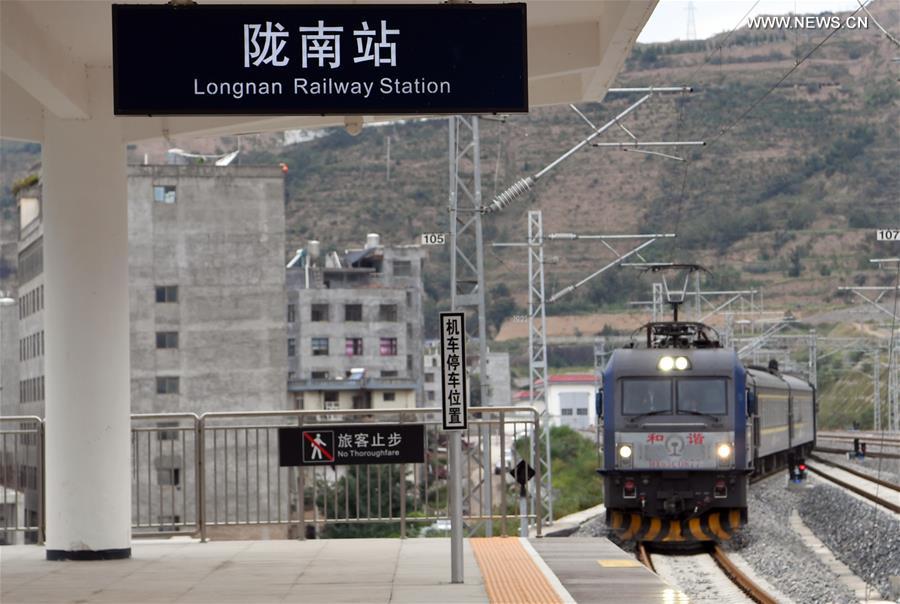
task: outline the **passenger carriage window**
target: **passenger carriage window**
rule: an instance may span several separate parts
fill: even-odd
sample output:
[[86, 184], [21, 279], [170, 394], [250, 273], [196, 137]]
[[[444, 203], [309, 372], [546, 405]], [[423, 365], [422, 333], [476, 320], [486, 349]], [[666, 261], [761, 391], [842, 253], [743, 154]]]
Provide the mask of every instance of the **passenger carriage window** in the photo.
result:
[[623, 414], [628, 415], [635, 415], [649, 413], [668, 412], [672, 411], [672, 399], [671, 380], [665, 379], [650, 380], [628, 379], [623, 381]]
[[725, 379], [681, 379], [676, 381], [677, 397], [677, 407], [679, 411], [718, 415], [727, 413], [727, 385]]

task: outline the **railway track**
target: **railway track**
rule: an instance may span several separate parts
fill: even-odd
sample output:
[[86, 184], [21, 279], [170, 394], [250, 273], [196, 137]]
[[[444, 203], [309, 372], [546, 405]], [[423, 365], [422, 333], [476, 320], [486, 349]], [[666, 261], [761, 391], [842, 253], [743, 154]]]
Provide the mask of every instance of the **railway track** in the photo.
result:
[[877, 433], [846, 433], [824, 432], [819, 432], [816, 438], [824, 440], [833, 440], [851, 442], [856, 439], [872, 444], [878, 444], [882, 442], [889, 446], [900, 447], [900, 438], [882, 435]]
[[[777, 604], [777, 600], [771, 596], [742, 571], [733, 562], [718, 544], [710, 544], [705, 552], [688, 555], [682, 554], [663, 554], [658, 552], [652, 553], [645, 543], [638, 543], [636, 553], [639, 560], [652, 571], [677, 584], [690, 580], [702, 584], [704, 600], [691, 597], [691, 601], [712, 602], [754, 602], [758, 604]], [[657, 557], [659, 569], [653, 561]], [[722, 580], [721, 574], [727, 578]]]
[[[900, 515], [900, 504], [896, 503], [900, 500], [900, 485], [868, 475], [855, 469], [812, 455], [811, 459], [822, 466], [810, 465], [807, 461], [807, 468], [812, 472], [828, 481], [833, 483], [889, 510]], [[835, 476], [833, 470], [839, 470], [870, 484], [872, 488], [868, 489]], [[879, 490], [891, 499], [877, 494]], [[832, 472], [825, 471], [826, 466], [832, 468]]]
[[[900, 453], [877, 452], [873, 451], [867, 451], [866, 457], [873, 458], [900, 459]], [[844, 455], [851, 451], [847, 449], [843, 449], [827, 447], [822, 447], [817, 444], [814, 450], [823, 453], [828, 453]]]

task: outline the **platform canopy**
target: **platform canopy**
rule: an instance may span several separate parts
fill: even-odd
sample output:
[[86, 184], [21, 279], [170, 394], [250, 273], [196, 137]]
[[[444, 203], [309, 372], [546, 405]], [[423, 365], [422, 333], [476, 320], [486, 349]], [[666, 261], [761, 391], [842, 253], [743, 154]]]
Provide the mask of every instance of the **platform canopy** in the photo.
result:
[[[0, 63], [2, 67], [0, 136], [13, 139], [43, 141], [42, 112], [46, 111], [61, 119], [84, 119], [92, 117], [87, 68], [110, 68], [112, 61], [111, 2], [100, 0], [4, 0], [0, 5]], [[529, 99], [531, 107], [602, 100], [658, 0], [544, 0], [527, 2], [528, 24]], [[168, 135], [197, 134], [229, 134], [336, 125], [344, 123], [344, 116], [262, 117], [122, 117], [125, 143]], [[279, 0], [247, 1], [217, 0], [208, 4], [279, 4]], [[166, 45], [166, 32], [159, 32], [159, 45]], [[352, 3], [330, 0], [329, 4]]]
[[[361, 119], [383, 121], [391, 116], [253, 116], [115, 117], [113, 105], [112, 3], [107, 0], [0, 0], [0, 137], [41, 142], [41, 203], [45, 346], [45, 484], [46, 556], [50, 560], [123, 558], [131, 556], [130, 373], [127, 170], [124, 143], [178, 135], [222, 135], [339, 125], [358, 127]], [[654, 8], [657, 0], [582, 1], [527, 1], [529, 106], [601, 100]], [[161, 31], [145, 53], [166, 55], [167, 31]], [[217, 53], [217, 48], [196, 48], [197, 53]], [[158, 81], [161, 91], [172, 82]]]

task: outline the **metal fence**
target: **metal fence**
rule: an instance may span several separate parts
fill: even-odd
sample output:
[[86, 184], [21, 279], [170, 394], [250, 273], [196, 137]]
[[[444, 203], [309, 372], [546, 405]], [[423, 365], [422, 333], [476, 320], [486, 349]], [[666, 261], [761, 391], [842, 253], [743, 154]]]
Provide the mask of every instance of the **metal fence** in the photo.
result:
[[0, 545], [9, 544], [43, 542], [43, 462], [44, 424], [42, 419], [36, 416], [0, 416], [0, 502]]
[[[440, 408], [415, 409], [225, 412], [132, 415], [132, 526], [135, 537], [177, 532], [208, 538], [303, 538], [314, 535], [338, 536], [365, 535], [377, 524], [402, 537], [413, 531], [441, 531], [449, 529], [446, 433], [440, 430]], [[468, 534], [509, 534], [519, 530], [518, 493], [509, 472], [522, 458], [538, 471], [541, 451], [533, 435], [540, 431], [538, 411], [529, 407], [471, 407], [469, 429], [463, 433], [463, 514]], [[278, 427], [348, 424], [420, 424], [425, 426], [425, 463], [307, 467], [278, 467]], [[7, 543], [43, 540], [43, 420], [37, 417], [3, 417], [0, 426], [4, 497], [2, 536]], [[540, 475], [535, 476], [528, 500], [528, 520], [541, 532]], [[22, 467], [37, 468], [34, 476]]]

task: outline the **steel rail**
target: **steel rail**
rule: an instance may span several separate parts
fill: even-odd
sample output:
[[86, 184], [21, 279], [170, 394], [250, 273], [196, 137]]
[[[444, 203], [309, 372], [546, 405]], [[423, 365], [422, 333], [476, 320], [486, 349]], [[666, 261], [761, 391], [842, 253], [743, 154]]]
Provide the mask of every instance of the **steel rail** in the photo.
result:
[[[812, 466], [807, 463], [807, 469], [833, 483], [839, 486], [871, 501], [895, 513], [900, 514], [900, 506], [875, 495], [871, 492], [829, 475], [825, 472]], [[866, 480], [872, 480], [867, 477]]]
[[837, 463], [833, 461], [822, 458], [815, 455], [810, 455], [810, 459], [813, 459], [821, 463], [835, 467], [843, 471], [892, 490], [896, 491], [900, 491], [900, 485], [883, 479], [866, 474], [854, 468]]
[[759, 604], [777, 604], [777, 600], [773, 598], [765, 591], [754, 582], [729, 559], [727, 555], [719, 544], [715, 544], [711, 549], [710, 554], [718, 565], [728, 577], [752, 599]]
[[636, 549], [636, 554], [639, 561], [651, 571], [655, 573], [656, 571], [654, 566], [649, 552], [646, 546], [643, 542], [638, 542]]
[[832, 440], [837, 441], [852, 442], [856, 439], [869, 445], [879, 445], [883, 443], [890, 446], [900, 445], [900, 438], [881, 437], [876, 435], [866, 436], [856, 436], [836, 434], [820, 433], [816, 436], [818, 440]]
[[[865, 455], [867, 457], [893, 459], [900, 459], [900, 453], [890, 453], [867, 451]], [[825, 447], [817, 447], [813, 450], [824, 453], [841, 454], [843, 455], [852, 452], [851, 450]]]

